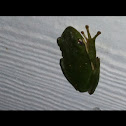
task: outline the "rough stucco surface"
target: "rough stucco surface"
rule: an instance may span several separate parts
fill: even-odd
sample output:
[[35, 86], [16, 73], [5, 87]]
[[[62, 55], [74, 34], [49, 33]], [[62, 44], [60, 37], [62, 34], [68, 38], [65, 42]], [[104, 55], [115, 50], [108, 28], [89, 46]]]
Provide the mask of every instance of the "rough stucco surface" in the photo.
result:
[[[65, 16], [41, 17], [8, 17], [0, 17], [0, 110], [100, 110], [122, 110], [126, 109], [126, 22], [126, 17], [107, 17], [83, 16], [79, 17]], [[90, 27], [91, 35], [95, 35], [98, 30], [102, 32], [102, 33], [96, 40], [97, 55], [101, 60], [101, 68], [100, 79], [99, 84], [94, 94], [90, 96], [87, 92], [85, 93], [81, 93], [77, 91], [71, 86], [62, 73], [61, 69], [59, 65], [59, 61], [61, 57], [61, 52], [57, 44], [56, 40], [62, 33], [65, 28], [70, 25], [74, 27], [79, 31], [84, 30], [85, 32], [85, 26], [87, 23]]]

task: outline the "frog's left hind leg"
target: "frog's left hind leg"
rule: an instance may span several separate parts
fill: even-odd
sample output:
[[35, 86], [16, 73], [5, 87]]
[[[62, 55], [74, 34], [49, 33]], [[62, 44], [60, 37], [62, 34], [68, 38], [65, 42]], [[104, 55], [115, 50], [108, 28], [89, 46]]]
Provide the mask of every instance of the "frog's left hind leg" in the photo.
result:
[[90, 95], [93, 94], [97, 86], [99, 81], [100, 71], [100, 58], [97, 57], [96, 60], [96, 68], [93, 72], [90, 80], [91, 80], [90, 83], [91, 85], [88, 91], [88, 92]]

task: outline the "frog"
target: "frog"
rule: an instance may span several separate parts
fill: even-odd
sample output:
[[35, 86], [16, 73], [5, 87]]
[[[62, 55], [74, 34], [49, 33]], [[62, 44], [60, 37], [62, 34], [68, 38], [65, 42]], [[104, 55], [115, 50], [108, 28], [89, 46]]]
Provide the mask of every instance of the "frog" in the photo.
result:
[[61, 68], [62, 72], [68, 81], [77, 91], [82, 92], [88, 92], [90, 95], [94, 93], [99, 81], [100, 75], [100, 58], [96, 56], [96, 49], [95, 42], [96, 38], [102, 33], [99, 31], [97, 32], [94, 37], [91, 37], [91, 36], [88, 25], [85, 25], [85, 26], [87, 33], [87, 37], [84, 32], [85, 31], [82, 31], [80, 32], [73, 27], [71, 26], [66, 27], [66, 28], [63, 32], [60, 37], [57, 38], [57, 43], [60, 49], [62, 54], [62, 58], [61, 58], [59, 63]]

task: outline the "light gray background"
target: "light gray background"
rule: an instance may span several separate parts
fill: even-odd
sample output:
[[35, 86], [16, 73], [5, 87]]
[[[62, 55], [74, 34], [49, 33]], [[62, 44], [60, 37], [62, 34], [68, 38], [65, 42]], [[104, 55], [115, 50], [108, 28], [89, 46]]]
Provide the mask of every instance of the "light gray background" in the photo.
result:
[[[0, 110], [99, 110], [126, 110], [126, 17], [120, 17], [92, 16], [93, 17], [87, 16], [75, 17], [69, 16], [56, 16], [48, 17], [50, 16], [32, 17], [4, 17], [0, 17]], [[59, 65], [59, 61], [61, 57], [61, 52], [58, 46], [56, 41], [58, 37], [62, 35], [63, 30], [69, 25], [73, 26], [79, 31], [85, 30], [85, 25], [89, 25], [92, 36], [96, 34], [97, 31], [101, 31], [102, 33], [96, 40], [97, 55], [101, 60], [101, 67], [100, 80], [97, 88], [94, 94], [90, 96], [87, 92], [85, 93], [81, 93], [75, 90], [69, 83], [64, 76]]]

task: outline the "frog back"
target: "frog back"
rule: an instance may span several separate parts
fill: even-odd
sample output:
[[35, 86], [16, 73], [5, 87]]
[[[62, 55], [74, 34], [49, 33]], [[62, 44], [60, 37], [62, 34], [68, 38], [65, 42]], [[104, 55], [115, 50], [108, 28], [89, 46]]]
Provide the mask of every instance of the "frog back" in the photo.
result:
[[79, 92], [83, 92], [88, 91], [89, 87], [89, 82], [92, 72], [91, 63], [85, 47], [85, 45], [82, 41], [82, 43], [78, 43], [78, 40], [83, 38], [79, 32], [75, 29], [72, 27], [70, 26], [66, 28], [60, 38], [59, 43], [58, 41], [61, 51], [62, 51], [62, 55], [63, 57], [60, 61], [60, 65], [64, 75], [67, 79], [74, 87], [75, 89], [81, 91]]

